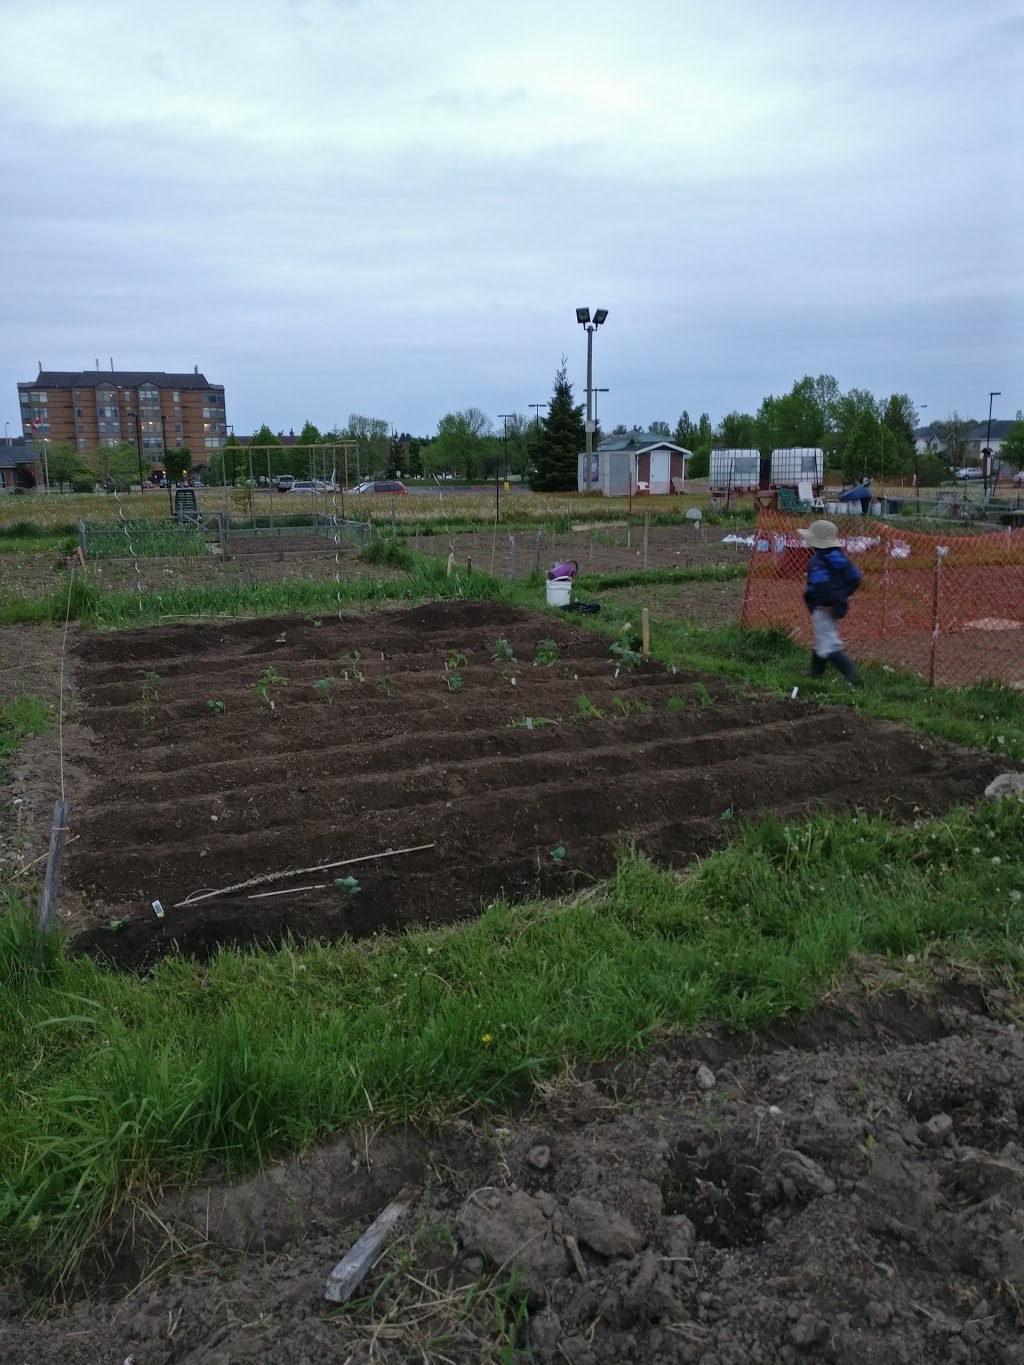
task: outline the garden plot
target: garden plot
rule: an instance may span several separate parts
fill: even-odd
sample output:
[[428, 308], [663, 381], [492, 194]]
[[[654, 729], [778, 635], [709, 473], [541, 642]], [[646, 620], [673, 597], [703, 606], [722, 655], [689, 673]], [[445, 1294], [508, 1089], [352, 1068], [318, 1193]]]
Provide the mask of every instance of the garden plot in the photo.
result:
[[[91, 779], [78, 800], [64, 880], [81, 899], [76, 946], [142, 968], [173, 948], [204, 956], [216, 946], [375, 933], [465, 920], [491, 899], [561, 894], [612, 871], [617, 847], [628, 840], [657, 860], [680, 867], [725, 839], [736, 820], [773, 811], [788, 819], [816, 806], [857, 807], [909, 817], [975, 798], [1000, 767], [996, 759], [845, 712], [755, 693], [608, 650], [612, 641], [569, 620], [489, 602], [436, 603], [391, 612], [181, 625], [93, 635], [78, 646], [75, 667], [83, 722], [94, 736], [85, 763]], [[273, 873], [360, 858], [371, 860], [184, 905], [185, 899]], [[423, 845], [423, 851], [383, 858], [372, 855]], [[252, 900], [260, 892], [283, 889], [287, 894]]]

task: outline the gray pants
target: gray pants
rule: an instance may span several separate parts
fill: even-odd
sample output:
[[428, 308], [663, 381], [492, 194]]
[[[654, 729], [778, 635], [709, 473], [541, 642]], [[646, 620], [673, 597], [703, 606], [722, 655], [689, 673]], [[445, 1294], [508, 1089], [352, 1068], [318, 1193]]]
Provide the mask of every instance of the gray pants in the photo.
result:
[[812, 614], [814, 636], [813, 651], [820, 659], [826, 659], [836, 654], [843, 653], [845, 648], [838, 631], [837, 625], [830, 611], [825, 608], [815, 608]]

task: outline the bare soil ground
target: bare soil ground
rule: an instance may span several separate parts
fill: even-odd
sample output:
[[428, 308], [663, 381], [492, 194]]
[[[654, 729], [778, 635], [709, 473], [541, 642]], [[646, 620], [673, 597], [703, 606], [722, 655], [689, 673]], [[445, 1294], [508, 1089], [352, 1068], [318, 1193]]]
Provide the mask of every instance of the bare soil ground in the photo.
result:
[[[79, 761], [89, 778], [76, 800], [75, 833], [64, 867], [78, 949], [142, 969], [176, 945], [201, 957], [218, 945], [369, 934], [471, 918], [489, 899], [558, 895], [613, 870], [616, 847], [627, 838], [660, 862], [680, 867], [726, 839], [732, 820], [772, 810], [788, 819], [823, 805], [919, 816], [977, 796], [1000, 769], [999, 759], [834, 709], [758, 694], [649, 663], [617, 676], [607, 640], [562, 619], [493, 603], [455, 602], [363, 615], [190, 624], [89, 635], [77, 644], [72, 665], [81, 697], [78, 719], [94, 739]], [[300, 880], [327, 888], [253, 901], [259, 887], [187, 906], [185, 898], [262, 875], [428, 844], [425, 852], [358, 864], [359, 894], [343, 895], [332, 886], [337, 870]], [[531, 663], [540, 640], [554, 639], [559, 661], [549, 668]], [[491, 658], [498, 637], [507, 637], [520, 661], [496, 663]], [[288, 682], [254, 690], [268, 667]], [[115, 934], [104, 926], [126, 914], [132, 921]], [[168, 911], [161, 921], [149, 909], [157, 898]], [[329, 695], [313, 684], [332, 675]]]
[[[546, 1088], [526, 1112], [488, 1125], [466, 1122], [429, 1136], [374, 1132], [351, 1134], [239, 1184], [210, 1183], [166, 1201], [158, 1221], [126, 1218], [92, 1266], [92, 1293], [60, 1317], [27, 1316], [27, 1305], [12, 1292], [0, 1318], [0, 1361], [13, 1365], [337, 1365], [379, 1361], [384, 1365], [620, 1365], [1020, 1365], [1024, 1358], [1024, 1043], [1000, 993], [949, 978], [934, 996], [894, 993], [876, 964], [862, 963], [863, 981], [811, 1016], [757, 1037], [680, 1037], [649, 1059], [602, 1067]], [[418, 1204], [352, 1304], [341, 1310], [323, 1302], [323, 1286], [333, 1265], [386, 1203], [411, 1181], [422, 1193]]]
[[617, 603], [637, 609], [648, 607], [654, 616], [663, 619], [689, 620], [707, 627], [738, 624], [742, 607], [745, 584], [742, 579], [722, 582], [690, 582], [679, 584], [639, 584], [625, 588], [610, 589], [600, 594], [600, 601]]

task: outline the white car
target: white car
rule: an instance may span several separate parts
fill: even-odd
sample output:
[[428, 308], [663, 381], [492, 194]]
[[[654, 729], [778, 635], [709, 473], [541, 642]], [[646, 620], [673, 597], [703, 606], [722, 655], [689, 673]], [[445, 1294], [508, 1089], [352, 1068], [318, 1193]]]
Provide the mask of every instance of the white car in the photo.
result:
[[983, 470], [979, 467], [963, 467], [956, 470], [955, 475], [956, 480], [965, 482], [980, 481], [984, 478]]

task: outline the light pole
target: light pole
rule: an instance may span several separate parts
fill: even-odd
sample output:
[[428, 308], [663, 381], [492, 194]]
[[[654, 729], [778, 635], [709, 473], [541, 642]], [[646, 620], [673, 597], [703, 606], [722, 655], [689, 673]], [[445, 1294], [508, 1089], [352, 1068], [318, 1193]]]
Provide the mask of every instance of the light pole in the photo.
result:
[[593, 388], [592, 384], [593, 370], [592, 360], [593, 356], [593, 335], [597, 328], [607, 320], [608, 309], [596, 309], [592, 321], [589, 307], [575, 309], [577, 322], [584, 327], [587, 334], [587, 391], [586, 414], [586, 453], [588, 457], [588, 473], [593, 449], [593, 437], [595, 425], [592, 414], [593, 398]]
[[512, 414], [498, 414], [499, 418], [503, 421], [503, 435], [502, 460], [496, 460], [495, 484], [496, 502], [496, 521], [498, 520], [499, 514], [500, 492], [500, 465], [504, 462], [507, 468], [507, 423], [508, 417]]
[[141, 433], [138, 416], [130, 411], [126, 410], [125, 416], [134, 422], [138, 457], [140, 486], [140, 495], [144, 495], [144, 488]]
[[535, 426], [539, 432], [540, 420], [540, 409], [546, 405], [542, 403], [532, 403], [527, 405], [535, 411]]
[[[916, 437], [914, 443], [915, 469], [915, 474], [914, 478], [918, 503], [920, 503], [919, 455]], [[918, 407], [918, 412], [922, 411], [927, 408], [928, 404], [920, 404]]]
[[986, 440], [986, 448], [983, 454], [983, 483], [984, 497], [987, 503], [989, 490], [988, 485], [988, 476], [991, 463], [991, 429], [993, 400], [995, 396], [1001, 396], [1001, 391], [989, 391], [989, 407]]

